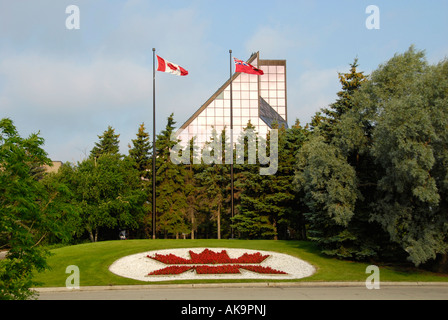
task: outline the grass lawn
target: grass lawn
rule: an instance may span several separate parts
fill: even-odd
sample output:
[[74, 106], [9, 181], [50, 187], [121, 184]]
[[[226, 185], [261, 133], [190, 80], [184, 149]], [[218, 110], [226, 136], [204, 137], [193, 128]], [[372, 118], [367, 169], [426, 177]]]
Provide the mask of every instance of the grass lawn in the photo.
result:
[[[280, 281], [360, 281], [364, 282], [369, 275], [364, 272], [369, 264], [338, 260], [321, 255], [313, 243], [301, 241], [246, 240], [201, 240], [135, 240], [98, 242], [64, 247], [51, 250], [53, 255], [47, 260], [51, 269], [35, 275], [35, 280], [41, 283], [42, 287], [65, 287], [65, 282], [69, 274], [64, 273], [68, 265], [78, 265], [80, 272], [80, 286], [87, 286], [128, 285], [139, 284], [151, 284], [151, 282], [143, 282], [118, 276], [110, 272], [108, 268], [114, 261], [122, 257], [136, 253], [160, 249], [179, 248], [208, 247], [239, 248], [272, 251], [288, 254], [303, 259], [316, 267], [317, 271], [314, 275], [306, 278], [294, 280], [276, 280]], [[419, 281], [423, 282], [440, 281], [448, 281], [448, 277], [441, 275], [411, 268], [403, 268], [387, 266], [380, 266], [380, 281]], [[237, 282], [234, 280], [192, 280], [188, 281], [178, 281], [160, 282], [157, 284], [166, 283], [186, 283]], [[240, 282], [265, 282], [265, 280], [240, 280]]]

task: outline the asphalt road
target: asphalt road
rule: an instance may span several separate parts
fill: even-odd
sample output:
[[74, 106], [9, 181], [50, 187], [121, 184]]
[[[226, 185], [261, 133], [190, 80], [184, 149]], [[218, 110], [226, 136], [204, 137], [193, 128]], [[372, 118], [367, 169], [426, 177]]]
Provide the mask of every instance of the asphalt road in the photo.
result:
[[413, 284], [405, 285], [383, 285], [378, 289], [368, 290], [365, 286], [357, 285], [340, 286], [333, 284], [320, 284], [316, 286], [288, 286], [270, 287], [266, 286], [252, 287], [199, 287], [195, 288], [170, 286], [149, 288], [145, 286], [141, 287], [128, 287], [123, 289], [111, 288], [101, 289], [89, 288], [78, 290], [58, 289], [57, 291], [45, 290], [40, 291], [39, 300], [242, 300], [349, 300], [448, 300], [448, 285], [437, 284], [433, 285], [426, 284], [422, 285]]

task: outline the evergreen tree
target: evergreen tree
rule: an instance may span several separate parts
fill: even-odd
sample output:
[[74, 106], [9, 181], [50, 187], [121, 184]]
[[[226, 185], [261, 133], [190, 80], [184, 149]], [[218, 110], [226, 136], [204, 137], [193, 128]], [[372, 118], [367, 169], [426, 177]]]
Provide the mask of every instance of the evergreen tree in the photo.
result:
[[353, 94], [361, 87], [363, 83], [367, 82], [367, 76], [357, 70], [358, 66], [358, 60], [356, 57], [354, 61], [350, 66], [350, 73], [339, 73], [339, 81], [343, 89], [337, 93], [338, 98], [335, 103], [331, 104], [329, 108], [322, 109], [324, 116], [316, 115], [313, 121], [317, 123], [321, 130], [321, 134], [323, 134], [328, 142], [331, 142], [334, 135], [333, 131], [335, 126], [340, 120], [343, 115], [353, 108], [354, 104]]
[[158, 231], [163, 232], [166, 238], [170, 234], [174, 234], [177, 238], [180, 233], [188, 233], [190, 230], [187, 221], [187, 215], [186, 211], [187, 203], [187, 199], [185, 187], [185, 167], [180, 164], [176, 164], [171, 161], [170, 154], [171, 149], [180, 141], [171, 139], [174, 133], [175, 125], [173, 114], [168, 117], [167, 125], [164, 130], [157, 136], [156, 145], [157, 158], [156, 162], [157, 170], [156, 186], [158, 223]]
[[195, 239], [195, 235], [201, 222], [199, 215], [201, 205], [204, 203], [203, 198], [203, 190], [197, 177], [203, 170], [203, 166], [200, 164], [195, 164], [195, 160], [199, 155], [198, 147], [195, 143], [196, 137], [193, 137], [189, 142], [185, 148], [189, 148], [190, 159], [189, 164], [185, 166], [185, 171], [186, 175], [185, 180], [185, 187], [186, 201], [187, 205], [186, 212], [187, 217], [190, 221], [191, 229], [190, 233], [191, 235], [191, 239]]
[[241, 190], [241, 199], [238, 208], [239, 213], [234, 216], [233, 220], [233, 226], [240, 236], [244, 238], [273, 238], [276, 234], [276, 228], [270, 220], [270, 213], [263, 209], [264, 204], [262, 199], [266, 185], [265, 180], [265, 176], [260, 175], [259, 169], [260, 165], [257, 159], [257, 137], [254, 131], [255, 127], [249, 122], [238, 139], [237, 149], [244, 148], [244, 152], [237, 150], [237, 164], [235, 168], [237, 178], [235, 182], [235, 187]]
[[136, 164], [136, 168], [141, 174], [141, 176], [147, 179], [149, 178], [149, 170], [151, 169], [152, 161], [152, 148], [149, 135], [145, 130], [144, 122], [139, 127], [136, 139], [132, 139], [132, 147], [129, 143], [129, 156], [134, 160]]
[[294, 180], [297, 186], [297, 191], [301, 194], [302, 200], [308, 207], [308, 211], [305, 215], [309, 224], [308, 236], [319, 243], [326, 254], [347, 258], [363, 259], [376, 253], [362, 237], [360, 225], [369, 223], [365, 219], [357, 220], [360, 216], [355, 217], [356, 204], [362, 201], [362, 196], [358, 189], [359, 183], [356, 170], [351, 161], [355, 151], [346, 153], [340, 142], [345, 138], [344, 132], [338, 130], [339, 124], [345, 116], [354, 106], [354, 95], [367, 80], [363, 73], [357, 71], [357, 58], [351, 66], [350, 73], [339, 74], [342, 91], [338, 92], [338, 100], [327, 109], [323, 109], [324, 116], [317, 114], [314, 120], [313, 131], [309, 138], [298, 155], [297, 171]]
[[96, 142], [94, 147], [91, 151], [90, 156], [93, 158], [97, 158], [101, 155], [108, 154], [114, 155], [119, 154], [119, 141], [118, 139], [120, 135], [119, 134], [115, 134], [115, 130], [109, 125], [108, 128], [102, 135], [98, 136], [100, 142]]
[[207, 153], [209, 160], [214, 160], [214, 163], [209, 163], [204, 165], [204, 169], [199, 173], [196, 176], [202, 186], [204, 195], [208, 201], [208, 207], [212, 212], [212, 218], [217, 222], [217, 238], [221, 239], [222, 230], [221, 225], [222, 219], [222, 215], [225, 210], [226, 206], [230, 199], [229, 189], [230, 183], [230, 170], [229, 166], [222, 163], [225, 158], [225, 146], [226, 140], [225, 129], [219, 136], [213, 127], [211, 140], [204, 147], [203, 153]]
[[146, 192], [148, 201], [144, 204], [145, 217], [143, 223], [136, 232], [141, 237], [149, 238], [152, 228], [152, 209], [151, 211], [152, 191], [151, 175], [152, 167], [152, 146], [150, 142], [150, 137], [145, 129], [144, 122], [139, 127], [138, 131], [136, 135], [136, 139], [131, 140], [133, 145], [128, 144], [129, 150], [129, 156], [135, 163], [134, 167], [139, 171], [142, 182], [142, 186]]

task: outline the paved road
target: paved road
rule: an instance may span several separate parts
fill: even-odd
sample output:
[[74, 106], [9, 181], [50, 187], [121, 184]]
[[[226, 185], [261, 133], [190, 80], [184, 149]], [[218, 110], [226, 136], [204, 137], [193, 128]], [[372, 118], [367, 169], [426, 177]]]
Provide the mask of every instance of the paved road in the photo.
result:
[[382, 285], [378, 290], [369, 290], [363, 285], [340, 286], [319, 284], [319, 286], [287, 286], [271, 287], [267, 286], [251, 287], [178, 287], [174, 286], [147, 288], [149, 287], [129, 287], [119, 290], [109, 288], [100, 290], [92, 288], [77, 290], [70, 290], [66, 289], [57, 291], [40, 291], [39, 300], [448, 300], [448, 285]]

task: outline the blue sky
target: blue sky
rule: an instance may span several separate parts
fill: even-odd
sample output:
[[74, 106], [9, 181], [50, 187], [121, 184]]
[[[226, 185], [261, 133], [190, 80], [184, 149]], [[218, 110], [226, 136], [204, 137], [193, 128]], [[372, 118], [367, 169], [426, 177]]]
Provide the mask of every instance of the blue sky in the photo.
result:
[[[411, 44], [425, 51], [429, 63], [437, 63], [448, 55], [448, 18], [448, 2], [444, 0], [419, 1], [413, 0], [402, 0], [278, 1], [224, 1], [202, 0], [191, 1], [107, 0], [0, 0], [0, 117], [11, 117], [23, 137], [39, 131], [46, 142], [44, 148], [53, 160], [77, 162], [87, 156], [100, 135], [111, 125], [120, 136], [121, 152], [127, 154], [130, 141], [134, 139], [140, 123], [144, 122], [152, 136], [152, 47], [156, 48], [159, 55], [187, 69], [190, 74], [186, 78], [157, 73], [157, 132], [164, 128], [168, 115], [173, 112], [178, 126], [184, 123], [229, 77], [229, 49], [233, 49], [233, 57], [248, 59], [252, 52], [259, 51], [262, 59], [287, 59], [288, 121], [292, 125], [297, 117], [305, 125], [315, 112], [333, 102], [339, 89], [338, 72], [346, 72], [355, 57], [359, 58], [359, 69], [368, 74], [395, 54], [406, 51]], [[68, 30], [64, 23], [69, 15], [64, 10], [71, 4], [78, 5], [80, 12], [80, 30]], [[366, 7], [374, 4], [380, 9], [380, 30], [366, 29]]]

